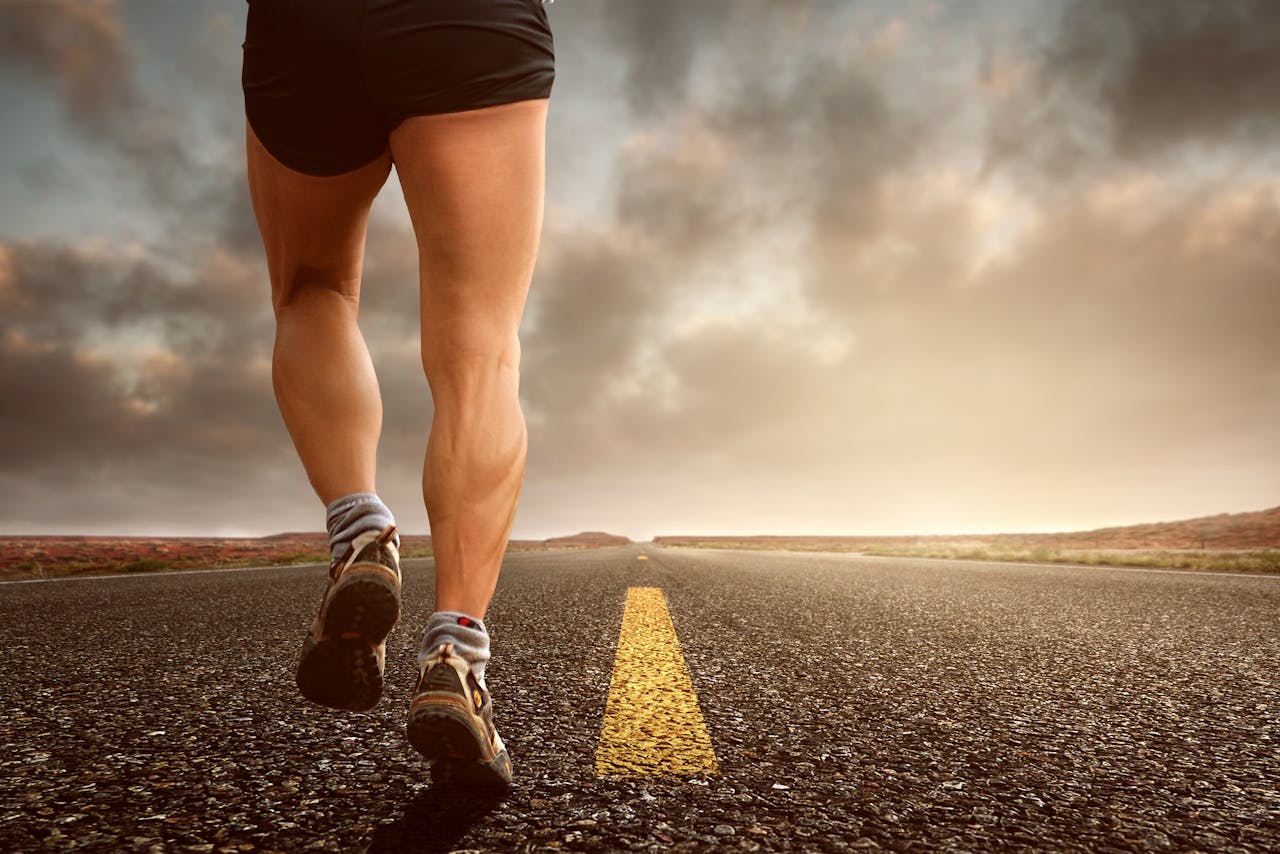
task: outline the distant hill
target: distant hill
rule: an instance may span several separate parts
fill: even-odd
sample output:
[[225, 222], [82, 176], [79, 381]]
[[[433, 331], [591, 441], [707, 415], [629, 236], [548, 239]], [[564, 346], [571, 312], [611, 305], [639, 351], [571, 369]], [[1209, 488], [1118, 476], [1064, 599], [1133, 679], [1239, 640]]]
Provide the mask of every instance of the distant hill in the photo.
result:
[[1048, 533], [878, 536], [870, 535], [847, 536], [833, 535], [796, 536], [764, 535], [746, 536], [692, 535], [654, 536], [654, 543], [672, 545], [741, 543], [770, 548], [812, 549], [829, 546], [852, 548], [880, 545], [929, 545], [939, 543], [1038, 548], [1125, 549], [1252, 549], [1280, 547], [1280, 506], [1268, 510], [1193, 518], [1185, 520], [1103, 528], [1087, 531]]
[[1265, 510], [1232, 514], [1227, 513], [1178, 521], [1105, 528], [1061, 536], [1073, 538], [1073, 542], [1092, 547], [1117, 548], [1228, 549], [1261, 548], [1280, 547], [1280, 506]]

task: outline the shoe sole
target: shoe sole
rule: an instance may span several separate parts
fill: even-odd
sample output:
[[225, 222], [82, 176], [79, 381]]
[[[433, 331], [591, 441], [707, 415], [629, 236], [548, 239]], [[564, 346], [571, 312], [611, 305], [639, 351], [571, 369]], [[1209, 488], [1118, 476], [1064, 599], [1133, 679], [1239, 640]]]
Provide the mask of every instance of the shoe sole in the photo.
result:
[[433, 697], [429, 695], [425, 700], [420, 698], [411, 709], [407, 730], [407, 739], [417, 752], [432, 762], [431, 771], [433, 783], [474, 787], [509, 787], [512, 782], [512, 768], [508, 752], [505, 748], [494, 753], [486, 744], [487, 737], [475, 730], [473, 716], [460, 708], [464, 703], [461, 699], [445, 696]]
[[374, 649], [386, 640], [401, 615], [398, 589], [389, 571], [371, 568], [352, 567], [348, 579], [331, 593], [322, 626], [325, 640], [317, 641], [309, 635], [304, 642], [296, 676], [297, 687], [308, 700], [327, 707], [350, 711], [368, 711], [376, 705], [384, 687], [383, 672]]
[[331, 594], [322, 628], [325, 637], [347, 640], [359, 639], [376, 646], [387, 638], [400, 617], [400, 595], [390, 571], [372, 567], [354, 567], [345, 573], [342, 582]]

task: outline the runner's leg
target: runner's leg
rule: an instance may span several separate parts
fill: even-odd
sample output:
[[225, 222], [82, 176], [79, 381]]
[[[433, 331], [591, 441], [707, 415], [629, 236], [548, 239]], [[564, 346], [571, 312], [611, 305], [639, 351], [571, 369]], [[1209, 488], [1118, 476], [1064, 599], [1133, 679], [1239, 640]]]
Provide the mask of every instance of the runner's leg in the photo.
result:
[[312, 486], [324, 504], [357, 492], [375, 492], [376, 450], [382, 424], [382, 406], [375, 372], [357, 320], [366, 227], [371, 204], [390, 172], [389, 152], [356, 170], [328, 178], [298, 173], [279, 163], [264, 147], [246, 122], [247, 165], [252, 202], [266, 250], [276, 322], [272, 383], [281, 414]]
[[545, 178], [545, 128], [549, 98], [540, 98], [452, 113], [412, 116], [401, 123], [391, 135], [392, 154], [417, 237], [420, 261], [422, 360], [435, 405], [424, 465], [423, 492], [431, 529], [436, 575], [436, 611], [457, 611], [482, 619], [495, 589], [523, 483], [528, 433], [518, 397], [520, 352], [518, 332], [540, 242]]

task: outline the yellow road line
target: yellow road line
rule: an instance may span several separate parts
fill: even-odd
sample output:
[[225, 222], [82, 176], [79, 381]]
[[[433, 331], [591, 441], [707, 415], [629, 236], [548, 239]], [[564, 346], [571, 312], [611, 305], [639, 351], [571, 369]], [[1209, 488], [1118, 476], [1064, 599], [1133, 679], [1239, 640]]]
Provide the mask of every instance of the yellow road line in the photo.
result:
[[661, 588], [631, 587], [628, 592], [595, 763], [596, 775], [639, 776], [679, 776], [701, 772], [718, 772], [716, 758]]

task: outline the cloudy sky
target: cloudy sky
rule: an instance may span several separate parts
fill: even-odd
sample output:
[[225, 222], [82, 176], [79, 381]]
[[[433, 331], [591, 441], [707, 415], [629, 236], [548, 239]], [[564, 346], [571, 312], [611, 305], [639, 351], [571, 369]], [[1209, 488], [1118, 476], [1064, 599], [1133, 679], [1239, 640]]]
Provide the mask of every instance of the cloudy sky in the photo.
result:
[[[1280, 505], [1280, 10], [1276, 2], [884, 2], [559, 0], [548, 8], [559, 66], [549, 115], [547, 208], [541, 253], [522, 327], [522, 399], [530, 429], [528, 470], [513, 534], [521, 539], [603, 529], [637, 538], [680, 533], [921, 533], [1068, 530]], [[271, 392], [272, 319], [263, 251], [247, 196], [239, 74], [246, 5], [240, 0], [103, 3], [8, 0], [0, 13], [0, 532], [246, 535], [323, 529], [322, 509], [298, 462]], [[418, 355], [416, 254], [409, 220], [393, 174], [371, 216], [361, 319], [386, 400], [378, 487], [407, 532], [427, 532], [419, 474], [433, 408]]]

